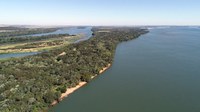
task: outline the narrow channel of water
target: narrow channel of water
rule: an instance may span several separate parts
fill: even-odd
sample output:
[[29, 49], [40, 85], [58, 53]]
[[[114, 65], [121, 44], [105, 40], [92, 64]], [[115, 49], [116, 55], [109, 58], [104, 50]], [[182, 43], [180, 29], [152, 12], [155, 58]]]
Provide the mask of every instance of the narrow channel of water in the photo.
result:
[[25, 37], [30, 36], [30, 37], [35, 36], [43, 36], [57, 34], [68, 34], [72, 35], [83, 34], [85, 38], [86, 37], [87, 37], [91, 35], [91, 28], [93, 27], [85, 27], [81, 28], [77, 27], [71, 27], [69, 28], [61, 28], [54, 32], [44, 33], [39, 34], [35, 34], [20, 36], [22, 37], [27, 36]]
[[11, 58], [18, 57], [22, 57], [26, 56], [35, 55], [39, 53], [37, 52], [28, 52], [24, 53], [16, 53], [4, 54], [0, 54], [0, 59]]

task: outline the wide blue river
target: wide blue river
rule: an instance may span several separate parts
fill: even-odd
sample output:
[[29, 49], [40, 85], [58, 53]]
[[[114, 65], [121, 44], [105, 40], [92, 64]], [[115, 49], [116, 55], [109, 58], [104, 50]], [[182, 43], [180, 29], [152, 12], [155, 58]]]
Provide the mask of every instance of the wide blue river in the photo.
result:
[[144, 35], [137, 39], [128, 42], [124, 42], [118, 45], [114, 59], [114, 62], [111, 68], [85, 86], [78, 90], [67, 98], [51, 109], [52, 112], [200, 112], [200, 28], [184, 27], [171, 27], [169, 28], [158, 28], [150, 29], [149, 33]]

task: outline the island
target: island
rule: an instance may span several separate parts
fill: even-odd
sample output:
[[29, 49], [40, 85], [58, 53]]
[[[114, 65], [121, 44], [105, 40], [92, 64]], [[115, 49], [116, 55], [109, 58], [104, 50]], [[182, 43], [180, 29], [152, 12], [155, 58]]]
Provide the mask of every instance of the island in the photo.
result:
[[29, 56], [21, 58], [16, 58], [5, 60], [0, 61], [0, 110], [4, 112], [9, 111], [46, 111], [50, 106], [54, 105], [83, 85], [89, 82], [95, 77], [102, 73], [112, 65], [115, 52], [117, 45], [121, 42], [128, 41], [138, 37], [143, 34], [148, 33], [148, 30], [139, 28], [127, 27], [92, 27], [93, 35], [90, 39], [76, 43], [70, 44], [53, 49], [33, 56]]
[[[56, 32], [65, 28], [61, 27], [53, 28], [34, 28], [28, 27], [30, 28], [16, 27], [0, 27], [0, 54], [16, 53], [41, 52], [58, 47], [64, 46], [68, 44], [72, 43], [84, 37], [85, 36], [79, 35], [71, 35], [67, 33], [63, 33], [59, 34]], [[70, 27], [68, 27], [64, 29], [70, 29]]]

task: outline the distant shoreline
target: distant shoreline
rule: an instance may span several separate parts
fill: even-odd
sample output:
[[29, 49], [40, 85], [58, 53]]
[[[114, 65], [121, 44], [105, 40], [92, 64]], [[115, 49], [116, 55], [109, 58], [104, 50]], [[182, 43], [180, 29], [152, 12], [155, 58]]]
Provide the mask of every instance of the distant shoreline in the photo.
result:
[[[71, 88], [67, 88], [66, 92], [61, 94], [60, 98], [58, 99], [60, 100], [54, 100], [51, 104], [50, 106], [52, 107], [59, 103], [60, 102], [64, 99], [68, 97], [69, 95], [73, 93], [80, 88], [87, 84], [87, 82], [78, 82], [80, 83], [76, 86]], [[101, 70], [99, 71], [99, 75], [101, 74], [107, 70], [111, 67], [111, 64], [109, 64]], [[93, 79], [97, 76], [98, 76], [98, 75], [94, 76], [90, 78]]]

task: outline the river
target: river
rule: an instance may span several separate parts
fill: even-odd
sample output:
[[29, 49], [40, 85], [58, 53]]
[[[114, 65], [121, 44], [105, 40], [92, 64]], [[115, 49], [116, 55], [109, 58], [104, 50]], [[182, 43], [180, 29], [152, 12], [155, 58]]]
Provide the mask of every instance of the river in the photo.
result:
[[[82, 38], [76, 41], [75, 42], [75, 43], [89, 39], [91, 36], [92, 38], [92, 34], [93, 32], [91, 31], [92, 27], [85, 27], [81, 28], [75, 27], [72, 27], [68, 28], [62, 28], [54, 32], [46, 33], [37, 34], [29, 35], [23, 35], [26, 36], [32, 36], [30, 37], [37, 36], [51, 35], [54, 34], [65, 34], [76, 35], [81, 34]], [[0, 54], [0, 59], [2, 59], [14, 57], [22, 57], [32, 55], [38, 54], [38, 52], [28, 52], [26, 53], [14, 53], [4, 54]], [[23, 37], [22, 35], [21, 37]]]
[[17, 58], [18, 57], [22, 57], [26, 56], [35, 55], [39, 53], [37, 52], [29, 52], [25, 53], [14, 53], [4, 54], [0, 54], [0, 59], [11, 58], [16, 57]]
[[137, 39], [119, 44], [117, 48], [112, 67], [101, 75], [93, 80], [85, 86], [81, 88], [58, 104], [49, 110], [53, 112], [199, 112], [200, 110], [200, 68], [199, 70], [200, 62], [200, 29], [187, 27], [172, 27], [168, 28], [151, 28], [149, 33], [144, 35]]

